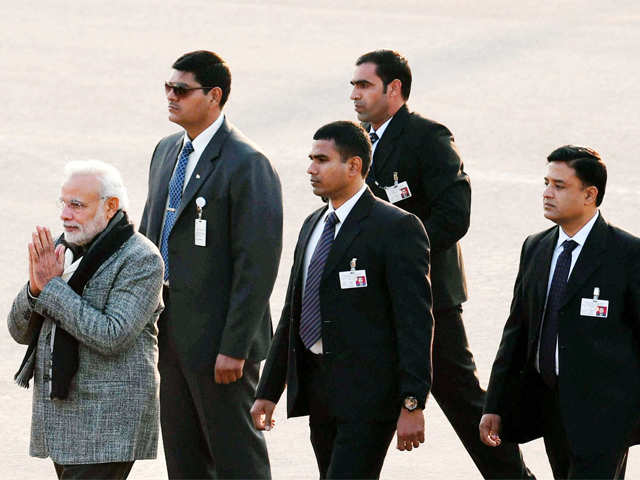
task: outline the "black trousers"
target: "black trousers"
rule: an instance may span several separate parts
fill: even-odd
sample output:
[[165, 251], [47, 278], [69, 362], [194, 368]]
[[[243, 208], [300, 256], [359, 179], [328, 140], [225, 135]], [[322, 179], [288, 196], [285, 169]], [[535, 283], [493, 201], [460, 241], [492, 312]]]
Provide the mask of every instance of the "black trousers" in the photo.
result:
[[534, 478], [525, 465], [519, 447], [512, 443], [504, 443], [498, 447], [488, 447], [481, 442], [479, 436], [479, 425], [483, 410], [486, 393], [481, 387], [478, 380], [474, 358], [469, 346], [462, 318], [462, 309], [460, 305], [449, 309], [434, 311], [435, 322], [432, 360], [433, 370], [432, 394], [438, 403], [483, 477], [489, 479], [511, 479]]
[[115, 462], [109, 463], [87, 464], [61, 465], [54, 462], [54, 467], [59, 480], [88, 480], [93, 479], [98, 480], [123, 480], [127, 478], [133, 466], [134, 462]]
[[[228, 385], [216, 384], [214, 380], [214, 364], [206, 374], [199, 374], [184, 368], [170, 342], [163, 333], [162, 322], [173, 320], [162, 317], [159, 326], [159, 353], [161, 424], [167, 470], [170, 479], [271, 479], [270, 466], [264, 435], [255, 429], [249, 412], [253, 402], [259, 374], [259, 363], [247, 361], [244, 366], [242, 379]], [[165, 292], [165, 305], [170, 300]]]
[[379, 477], [388, 448], [396, 429], [396, 422], [342, 422], [333, 416], [329, 410], [328, 387], [327, 389], [329, 371], [327, 361], [322, 356], [306, 351], [302, 373], [302, 384], [310, 409], [310, 437], [316, 458], [321, 479], [374, 479]]
[[603, 451], [586, 455], [580, 455], [573, 452], [567, 437], [561, 412], [559, 406], [557, 390], [553, 391], [545, 388], [543, 399], [543, 431], [545, 447], [552, 470], [555, 479], [624, 479], [626, 469], [628, 447], [619, 451], [607, 449], [607, 439], [597, 439], [597, 434], [594, 433], [594, 441], [602, 441]]

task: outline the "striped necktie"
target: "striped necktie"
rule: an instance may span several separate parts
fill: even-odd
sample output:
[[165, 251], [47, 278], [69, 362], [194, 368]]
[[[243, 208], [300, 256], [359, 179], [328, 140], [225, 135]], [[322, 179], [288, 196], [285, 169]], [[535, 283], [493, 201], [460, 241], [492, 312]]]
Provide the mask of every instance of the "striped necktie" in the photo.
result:
[[316, 343], [321, 337], [321, 320], [319, 288], [325, 264], [333, 243], [335, 232], [335, 225], [340, 221], [334, 211], [326, 217], [324, 228], [309, 264], [302, 303], [300, 327], [300, 336], [304, 345], [308, 349]]
[[168, 280], [169, 276], [169, 262], [168, 239], [176, 220], [176, 215], [181, 201], [187, 164], [190, 155], [194, 150], [191, 142], [187, 141], [184, 145], [179, 158], [178, 163], [170, 182], [169, 187], [169, 205], [166, 214], [162, 232], [161, 245], [160, 251], [165, 264], [164, 275], [164, 281]]

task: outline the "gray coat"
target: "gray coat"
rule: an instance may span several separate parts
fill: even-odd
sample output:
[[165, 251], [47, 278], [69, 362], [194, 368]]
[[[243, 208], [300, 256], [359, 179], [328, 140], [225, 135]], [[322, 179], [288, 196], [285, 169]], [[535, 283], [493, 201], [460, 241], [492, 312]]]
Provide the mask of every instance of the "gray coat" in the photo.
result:
[[[14, 300], [8, 319], [9, 334], [19, 343], [28, 344], [30, 340], [29, 320], [33, 309], [45, 318], [38, 341], [34, 378], [30, 456], [49, 457], [58, 464], [82, 464], [131, 461], [156, 457], [157, 449], [159, 412], [157, 358], [157, 319], [162, 309], [161, 293], [163, 274], [163, 263], [157, 247], [137, 232], [120, 249], [104, 262], [85, 286], [82, 296], [77, 295], [61, 278], [55, 278], [48, 283], [34, 303], [30, 304], [25, 285]], [[69, 395], [65, 400], [49, 399], [50, 342], [53, 320], [79, 341], [79, 368], [71, 383]]]

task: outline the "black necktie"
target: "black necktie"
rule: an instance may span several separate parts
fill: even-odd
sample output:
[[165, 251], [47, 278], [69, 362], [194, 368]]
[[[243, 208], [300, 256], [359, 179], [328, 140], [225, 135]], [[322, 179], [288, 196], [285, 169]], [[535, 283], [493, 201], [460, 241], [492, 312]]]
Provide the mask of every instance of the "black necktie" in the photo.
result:
[[555, 357], [558, 332], [559, 314], [559, 310], [565, 299], [567, 283], [572, 259], [572, 252], [579, 244], [572, 240], [567, 240], [562, 244], [563, 250], [557, 260], [552, 280], [547, 299], [546, 309], [543, 321], [539, 353], [539, 366], [541, 375], [548, 386], [553, 389], [557, 382]]
[[376, 143], [379, 139], [379, 136], [374, 132], [370, 132], [369, 135], [372, 145]]

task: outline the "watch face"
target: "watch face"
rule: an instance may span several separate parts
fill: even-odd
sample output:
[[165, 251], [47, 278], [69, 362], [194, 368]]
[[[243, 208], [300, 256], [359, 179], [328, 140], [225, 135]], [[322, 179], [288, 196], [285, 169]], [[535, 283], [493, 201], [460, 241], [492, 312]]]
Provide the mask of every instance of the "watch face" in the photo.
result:
[[416, 409], [418, 404], [417, 399], [414, 397], [406, 397], [404, 400], [404, 406], [407, 410], [412, 411]]

